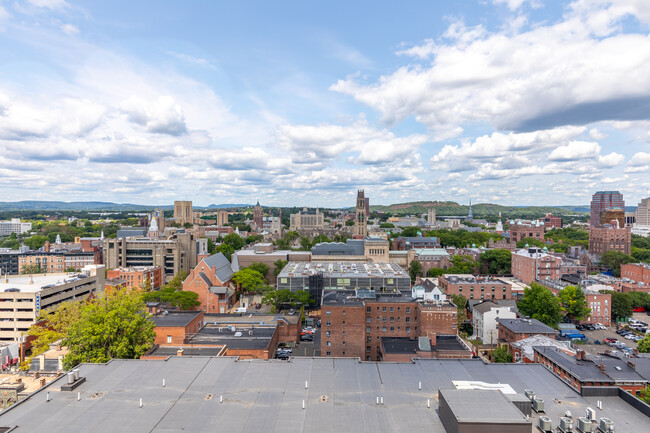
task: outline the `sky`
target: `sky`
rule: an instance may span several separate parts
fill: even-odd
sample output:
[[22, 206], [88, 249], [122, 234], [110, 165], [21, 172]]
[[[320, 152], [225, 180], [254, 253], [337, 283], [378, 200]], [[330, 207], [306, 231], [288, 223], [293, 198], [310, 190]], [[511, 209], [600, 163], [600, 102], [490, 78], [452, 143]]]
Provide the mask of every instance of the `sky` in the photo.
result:
[[150, 1], [0, 0], [0, 201], [39, 200], [96, 201], [158, 205], [189, 199], [197, 205], [257, 202], [267, 206], [354, 206], [357, 189], [365, 189], [373, 205], [428, 200], [519, 205], [584, 205], [597, 190], [620, 190], [631, 207], [650, 194], [650, 8], [645, 0], [581, 0], [563, 2], [546, 0], [350, 1], [308, 2], [304, 1]]

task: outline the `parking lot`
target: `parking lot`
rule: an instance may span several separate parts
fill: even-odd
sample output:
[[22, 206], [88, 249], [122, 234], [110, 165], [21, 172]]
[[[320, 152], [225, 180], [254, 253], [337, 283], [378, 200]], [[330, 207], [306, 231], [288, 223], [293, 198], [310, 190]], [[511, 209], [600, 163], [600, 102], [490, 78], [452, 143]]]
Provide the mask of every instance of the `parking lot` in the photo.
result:
[[[588, 331], [590, 330], [581, 331], [589, 340], [589, 344], [580, 344], [575, 346], [584, 350], [588, 353], [595, 354], [603, 352], [605, 349], [618, 350], [605, 344], [604, 340], [608, 338], [616, 339], [616, 340], [625, 344], [628, 348], [635, 349], [637, 348], [637, 342], [627, 339], [615, 333], [617, 329], [615, 325], [610, 327], [605, 330], [600, 330]], [[637, 320], [650, 323], [650, 317], [643, 313], [634, 313], [634, 318]], [[601, 342], [601, 345], [594, 344], [595, 340]]]
[[291, 357], [309, 357], [320, 356], [320, 328], [315, 328], [314, 332], [312, 333], [313, 341], [298, 341], [292, 349]]

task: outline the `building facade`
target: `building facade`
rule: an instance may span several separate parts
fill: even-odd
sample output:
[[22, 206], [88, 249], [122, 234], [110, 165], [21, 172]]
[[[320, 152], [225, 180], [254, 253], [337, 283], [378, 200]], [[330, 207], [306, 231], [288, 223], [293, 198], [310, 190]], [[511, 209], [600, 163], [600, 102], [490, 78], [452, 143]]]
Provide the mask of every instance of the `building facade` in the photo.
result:
[[526, 238], [531, 238], [544, 242], [544, 237], [545, 227], [543, 223], [539, 222], [531, 224], [525, 224], [520, 221], [518, 223], [511, 225], [509, 230], [510, 236], [510, 243], [516, 244], [517, 242]]
[[194, 223], [194, 214], [193, 210], [192, 201], [174, 201], [174, 212], [173, 216], [176, 222], [182, 225]]
[[590, 206], [590, 227], [601, 227], [600, 216], [602, 211], [610, 209], [619, 209], [624, 211], [625, 207], [623, 196], [619, 191], [598, 191], [592, 196], [592, 200]]
[[621, 278], [631, 280], [628, 282], [648, 288], [650, 288], [650, 264], [642, 263], [637, 263], [635, 264], [627, 264], [621, 265]]
[[365, 195], [363, 190], [359, 190], [357, 196], [355, 219], [354, 232], [353, 238], [364, 239], [367, 235], [367, 222], [368, 210], [366, 206], [366, 200]]
[[18, 218], [14, 218], [10, 221], [0, 221], [0, 237], [8, 236], [14, 233], [18, 235], [28, 232], [32, 229], [32, 222], [23, 222]]
[[155, 290], [160, 288], [163, 283], [163, 277], [162, 268], [159, 266], [153, 266], [149, 267], [143, 266], [133, 266], [135, 267], [108, 269], [106, 277], [109, 279], [119, 279], [125, 282], [124, 286], [128, 288], [132, 288], [148, 290]]
[[563, 224], [562, 218], [553, 215], [549, 213], [545, 216], [543, 220], [545, 227], [554, 228], [562, 228]]
[[650, 226], [650, 196], [649, 198], [645, 198], [641, 200], [637, 207], [635, 220], [635, 224], [642, 226]]
[[541, 280], [549, 280], [560, 279], [562, 272], [563, 260], [559, 257], [549, 254], [543, 249], [536, 247], [517, 250], [512, 253], [511, 260], [511, 271], [513, 276], [527, 284]]
[[590, 309], [590, 316], [580, 322], [583, 323], [590, 323], [594, 324], [599, 323], [605, 326], [611, 326], [611, 294], [602, 294], [597, 291], [590, 291], [585, 289], [585, 298]]
[[294, 231], [303, 230], [309, 230], [324, 229], [324, 216], [317, 207], [314, 214], [298, 212], [297, 214], [290, 214], [290, 230]]
[[253, 207], [253, 222], [255, 226], [255, 230], [262, 230], [263, 226], [263, 209], [258, 200], [257, 204]]
[[623, 228], [615, 228], [608, 224], [603, 227], [590, 227], [589, 232], [589, 253], [601, 255], [610, 250], [622, 252], [630, 256], [631, 252], [631, 230], [629, 227]]
[[507, 299], [512, 299], [512, 285], [509, 283], [496, 278], [486, 277], [478, 277], [468, 274], [443, 274], [438, 280], [440, 289], [449, 297], [453, 295], [462, 295], [467, 299], [494, 299], [498, 300]]
[[511, 343], [517, 341], [531, 337], [535, 335], [543, 335], [549, 338], [554, 339], [559, 332], [536, 319], [510, 318], [497, 318], [498, 326], [498, 338], [499, 342]]
[[235, 289], [230, 280], [234, 273], [230, 263], [222, 253], [218, 253], [201, 260], [190, 272], [188, 276], [183, 282], [183, 290], [198, 293], [198, 300], [201, 304], [199, 308], [206, 313], [226, 313], [233, 305], [235, 301]]

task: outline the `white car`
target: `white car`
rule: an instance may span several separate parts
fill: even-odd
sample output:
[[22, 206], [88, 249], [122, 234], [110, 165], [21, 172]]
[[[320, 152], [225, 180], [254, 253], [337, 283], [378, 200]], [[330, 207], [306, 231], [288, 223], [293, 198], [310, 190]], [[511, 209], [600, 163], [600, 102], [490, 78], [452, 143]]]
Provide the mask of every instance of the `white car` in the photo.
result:
[[605, 330], [606, 330], [606, 327], [601, 323], [597, 323], [595, 326], [598, 328], [596, 329]]
[[635, 337], [634, 335], [630, 334], [628, 336], [627, 334], [624, 338], [629, 340], [633, 340]]

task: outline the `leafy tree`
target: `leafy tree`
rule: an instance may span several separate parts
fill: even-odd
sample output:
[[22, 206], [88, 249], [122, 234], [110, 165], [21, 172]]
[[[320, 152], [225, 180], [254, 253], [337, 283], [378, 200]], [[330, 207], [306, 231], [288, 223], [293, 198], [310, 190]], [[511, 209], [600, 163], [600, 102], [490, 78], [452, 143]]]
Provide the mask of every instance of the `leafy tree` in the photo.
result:
[[590, 316], [591, 312], [590, 308], [589, 308], [583, 291], [578, 286], [567, 286], [559, 292], [558, 297], [559, 298], [563, 313], [572, 321], [579, 321]]
[[418, 227], [409, 227], [402, 229], [400, 234], [399, 235], [403, 237], [417, 237], [420, 230]]
[[610, 290], [601, 290], [600, 293], [607, 293], [611, 294], [611, 315], [612, 319], [617, 320], [622, 320], [626, 318], [631, 317], [633, 313], [631, 299], [627, 293], [621, 293]]
[[496, 363], [512, 363], [513, 359], [512, 354], [509, 353], [507, 345], [499, 346], [492, 351], [492, 361]]
[[612, 269], [614, 276], [619, 277], [621, 272], [620, 268], [622, 264], [633, 263], [634, 259], [630, 256], [623, 253], [619, 251], [610, 250], [601, 255], [601, 259], [600, 264], [604, 266]]
[[137, 359], [150, 349], [155, 339], [154, 324], [148, 317], [144, 303], [137, 291], [117, 290], [109, 294], [100, 296], [92, 301], [82, 305], [79, 320], [73, 323], [69, 328], [63, 343], [69, 348], [69, 353], [64, 359], [64, 368], [69, 369], [82, 362], [103, 363], [113, 358], [124, 359]]
[[229, 233], [231, 234], [227, 234], [223, 239], [221, 243], [229, 245], [236, 251], [241, 249], [245, 246], [245, 242], [238, 234], [234, 233]]
[[36, 265], [27, 265], [25, 266], [24, 266], [21, 272], [23, 274], [39, 274], [44, 272], [42, 268], [40, 266]]
[[0, 242], [0, 248], [4, 248], [17, 249], [20, 247], [20, 241], [18, 241], [16, 233], [12, 232], [9, 236]]
[[386, 223], [388, 222], [384, 223], [381, 223], [379, 227], [382, 228], [393, 228], [395, 227], [394, 224], [390, 223]]
[[[199, 306], [198, 293], [191, 291], [183, 291], [183, 281], [187, 278], [188, 273], [184, 271], [180, 271], [160, 290], [147, 291], [141, 294], [143, 302], [156, 302], [169, 303], [183, 310], [192, 310]], [[151, 286], [148, 280], [143, 284], [146, 284], [147, 290]]]
[[650, 294], [645, 292], [631, 291], [633, 292], [626, 292], [626, 295], [630, 301], [632, 308], [638, 307], [642, 307], [646, 309], [646, 310], [650, 310]]
[[212, 240], [213, 239], [208, 238], [207, 241], [207, 242], [208, 253], [211, 255], [215, 254], [217, 252], [217, 248], [215, 244]]
[[484, 274], [491, 274], [493, 275], [498, 274], [502, 275], [511, 273], [511, 253], [509, 250], [501, 249], [495, 249], [486, 251], [480, 254], [479, 260], [481, 273]]
[[29, 247], [33, 250], [37, 250], [42, 247], [48, 239], [47, 237], [40, 235], [35, 235], [25, 239], [24, 244]]
[[278, 259], [274, 263], [273, 262], [274, 268], [273, 272], [275, 277], [277, 278], [280, 273], [288, 263], [288, 261], [280, 259]]
[[632, 256], [636, 261], [650, 263], [650, 249], [642, 249], [634, 247], [632, 247]]
[[187, 278], [189, 274], [185, 271], [179, 271], [169, 282], [166, 286], [175, 290], [182, 290], [183, 286], [183, 281]]
[[300, 239], [301, 248], [299, 249], [306, 251], [311, 249], [313, 245], [309, 238], [305, 236], [302, 236]]
[[248, 267], [242, 269], [234, 274], [232, 277], [232, 281], [236, 284], [239, 289], [245, 292], [257, 292], [263, 290], [266, 286], [266, 282], [262, 274], [255, 270]]
[[346, 226], [349, 227], [353, 226], [355, 225], [355, 221], [353, 220], [347, 220], [345, 223]]
[[260, 273], [263, 277], [265, 281], [268, 281], [266, 277], [269, 271], [269, 266], [263, 263], [255, 262], [248, 266], [248, 268], [256, 271]]
[[545, 244], [544, 242], [534, 238], [533, 238], [528, 237], [521, 240], [516, 243], [517, 248], [524, 248], [527, 243], [530, 247], [535, 246], [542, 248], [546, 245]]
[[76, 272], [76, 269], [73, 267], [70, 267], [66, 268], [64, 272]]
[[261, 235], [250, 235], [245, 239], [245, 243], [248, 244], [252, 244], [263, 240], [263, 236]]
[[464, 274], [477, 273], [478, 264], [475, 262], [471, 256], [456, 255], [451, 258], [452, 268], [447, 270], [446, 273], [453, 273]]
[[220, 252], [229, 260], [227, 261], [232, 261], [232, 256], [235, 252], [235, 248], [233, 248], [230, 244], [222, 243], [222, 244], [217, 247], [216, 247], [215, 251], [216, 253]]
[[[650, 404], [650, 385], [646, 385], [645, 389], [640, 390], [640, 393], [639, 398], [647, 404]], [[646, 339], [642, 340], [643, 341], [648, 340], [647, 336]], [[640, 341], [639, 344], [641, 343]]]
[[529, 288], [524, 289], [524, 298], [518, 302], [518, 308], [521, 313], [525, 315], [538, 320], [552, 327], [556, 327], [562, 318], [561, 313], [561, 306], [559, 300], [553, 294], [551, 290], [539, 284], [532, 282]]
[[266, 305], [271, 305], [277, 311], [281, 309], [283, 305], [291, 305], [292, 307], [307, 306], [311, 304], [313, 300], [307, 291], [301, 290], [294, 292], [288, 289], [283, 289], [279, 290], [273, 290], [267, 291], [261, 302]]
[[448, 273], [450, 271], [440, 268], [430, 268], [427, 272], [427, 276], [433, 278], [442, 276], [444, 273]]
[[423, 269], [422, 265], [419, 261], [415, 260], [413, 260], [409, 266], [409, 270], [408, 271], [411, 278], [411, 283], [414, 284], [417, 277], [422, 276], [423, 274]]
[[465, 306], [468, 300], [462, 295], [458, 295], [454, 294], [452, 298], [453, 303], [457, 306], [457, 329], [461, 329], [461, 327], [466, 323], [467, 317]]
[[642, 353], [650, 353], [650, 334], [647, 334], [644, 339], [643, 339], [638, 342], [637, 349]]

